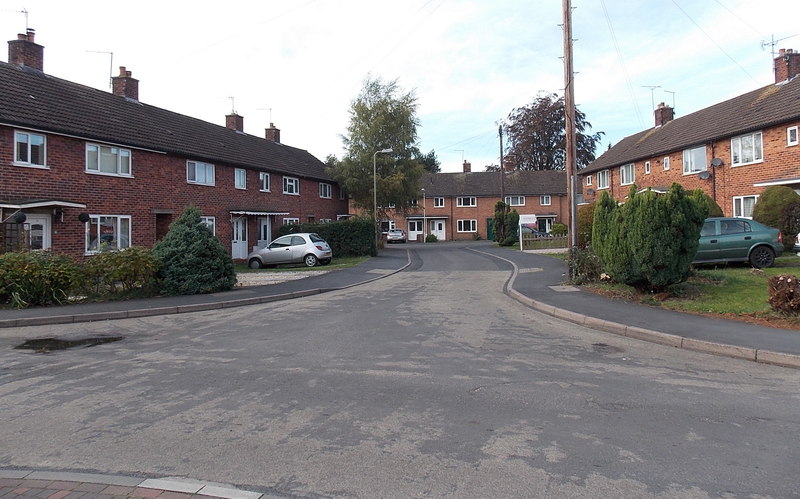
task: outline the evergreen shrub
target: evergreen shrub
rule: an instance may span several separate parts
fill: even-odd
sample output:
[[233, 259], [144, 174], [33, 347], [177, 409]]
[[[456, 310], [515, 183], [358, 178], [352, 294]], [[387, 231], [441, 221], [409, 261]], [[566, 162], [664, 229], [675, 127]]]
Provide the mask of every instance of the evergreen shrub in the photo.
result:
[[795, 230], [797, 223], [790, 218], [787, 220], [786, 211], [790, 212], [793, 205], [800, 205], [800, 196], [794, 190], [787, 186], [770, 186], [765, 189], [759, 197], [753, 209], [753, 219], [766, 225], [780, 230], [784, 236], [783, 240], [785, 249], [791, 250], [797, 233]]
[[576, 241], [578, 248], [586, 248], [591, 244], [592, 238], [592, 231], [595, 205], [595, 203], [588, 204], [579, 206], [577, 212], [577, 234]]
[[64, 256], [55, 255], [47, 251], [24, 251], [0, 254], [0, 302], [8, 303], [17, 308], [65, 303], [79, 279], [78, 264], [73, 260]]
[[278, 232], [279, 236], [294, 233], [308, 232], [316, 233], [326, 241], [331, 248], [334, 257], [376, 255], [374, 226], [372, 218], [362, 217], [355, 217], [351, 219], [328, 223], [307, 223], [282, 226]]

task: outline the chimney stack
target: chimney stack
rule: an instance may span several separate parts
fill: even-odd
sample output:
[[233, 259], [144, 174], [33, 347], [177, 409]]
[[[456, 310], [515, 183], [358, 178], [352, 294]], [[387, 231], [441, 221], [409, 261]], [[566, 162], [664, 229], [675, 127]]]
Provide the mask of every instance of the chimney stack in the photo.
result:
[[8, 62], [12, 64], [29, 67], [43, 72], [43, 46], [34, 43], [35, 30], [29, 27], [25, 34], [18, 34], [18, 39], [9, 41]]
[[657, 128], [662, 126], [674, 119], [674, 110], [671, 106], [666, 106], [662, 101], [654, 112], [655, 120], [655, 127]]
[[273, 123], [270, 123], [270, 127], [265, 129], [265, 138], [270, 141], [277, 143], [281, 143], [280, 136], [280, 129], [276, 128]]
[[234, 112], [226, 116], [226, 128], [234, 130], [243, 133], [243, 117]]
[[774, 59], [775, 84], [789, 81], [800, 73], [800, 52], [796, 52], [791, 49], [780, 49], [778, 57]]
[[463, 165], [463, 172], [466, 173], [470, 173], [471, 171], [471, 163], [467, 162], [469, 161], [464, 160]]
[[126, 70], [126, 67], [120, 65], [120, 75], [112, 78], [112, 93], [117, 96], [123, 97], [138, 101], [138, 86], [139, 80], [132, 78], [132, 72]]

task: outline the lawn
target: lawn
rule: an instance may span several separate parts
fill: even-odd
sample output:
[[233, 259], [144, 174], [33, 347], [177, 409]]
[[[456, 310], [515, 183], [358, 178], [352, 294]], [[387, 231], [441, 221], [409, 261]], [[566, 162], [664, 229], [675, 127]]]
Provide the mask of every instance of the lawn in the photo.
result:
[[781, 274], [800, 275], [800, 257], [791, 253], [777, 259], [773, 267], [759, 270], [743, 264], [715, 265], [697, 266], [687, 282], [672, 286], [663, 293], [651, 294], [641, 293], [630, 287], [621, 285], [597, 283], [585, 286], [593, 291], [613, 297], [685, 312], [724, 317], [783, 328], [800, 329], [800, 317], [787, 317], [772, 311], [768, 301], [768, 277]]

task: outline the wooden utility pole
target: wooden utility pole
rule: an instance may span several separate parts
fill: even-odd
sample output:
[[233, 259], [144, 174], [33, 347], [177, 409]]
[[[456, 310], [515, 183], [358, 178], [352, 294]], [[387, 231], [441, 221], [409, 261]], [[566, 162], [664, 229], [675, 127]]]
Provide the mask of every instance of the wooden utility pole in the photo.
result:
[[500, 160], [499, 164], [500, 176], [500, 193], [501, 201], [505, 203], [504, 173], [504, 162], [503, 139], [503, 134], [502, 125], [499, 125], [498, 130], [500, 142]]
[[565, 105], [566, 163], [565, 167], [567, 176], [567, 197], [569, 208], [569, 247], [573, 248], [577, 246], [576, 187], [575, 183], [576, 171], [576, 158], [577, 154], [574, 95], [574, 76], [572, 56], [572, 15], [571, 0], [563, 0], [563, 24]]

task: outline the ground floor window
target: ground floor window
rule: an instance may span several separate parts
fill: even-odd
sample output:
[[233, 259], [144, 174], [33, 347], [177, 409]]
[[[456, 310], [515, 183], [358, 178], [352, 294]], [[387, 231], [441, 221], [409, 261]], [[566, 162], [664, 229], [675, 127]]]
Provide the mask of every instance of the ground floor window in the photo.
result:
[[734, 217], [752, 218], [753, 209], [758, 198], [757, 194], [750, 196], [735, 196], [733, 199], [733, 213]]
[[131, 217], [118, 215], [91, 215], [89, 221], [85, 223], [86, 228], [85, 239], [85, 249], [86, 253], [93, 254], [102, 251], [109, 251], [127, 249], [131, 244]]
[[216, 234], [215, 227], [215, 217], [203, 216], [201, 216], [201, 224], [206, 225], [204, 226], [208, 227], [212, 234]]
[[283, 225], [286, 225], [299, 224], [300, 222], [299, 218], [284, 218], [283, 221]]
[[477, 220], [473, 219], [469, 220], [457, 220], [457, 232], [477, 232]]

